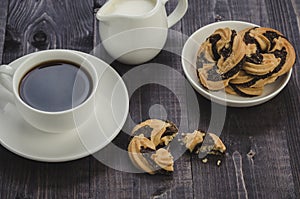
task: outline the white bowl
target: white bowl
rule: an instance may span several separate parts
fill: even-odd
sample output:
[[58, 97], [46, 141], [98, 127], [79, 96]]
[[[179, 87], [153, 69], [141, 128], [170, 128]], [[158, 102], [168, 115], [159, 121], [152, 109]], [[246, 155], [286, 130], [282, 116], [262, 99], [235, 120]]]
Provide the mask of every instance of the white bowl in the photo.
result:
[[286, 74], [277, 79], [274, 83], [265, 86], [264, 90], [262, 95], [255, 97], [244, 97], [233, 95], [227, 94], [224, 90], [218, 91], [210, 91], [203, 87], [200, 83], [197, 75], [196, 64], [197, 53], [201, 45], [216, 29], [228, 27], [237, 31], [243, 30], [243, 29], [251, 27], [259, 27], [257, 25], [250, 23], [239, 21], [223, 21], [210, 24], [201, 28], [191, 35], [185, 44], [182, 53], [182, 63], [184, 72], [187, 78], [195, 90], [208, 99], [212, 101], [226, 106], [237, 107], [248, 107], [258, 105], [268, 101], [277, 95], [286, 85], [291, 77], [292, 69]]

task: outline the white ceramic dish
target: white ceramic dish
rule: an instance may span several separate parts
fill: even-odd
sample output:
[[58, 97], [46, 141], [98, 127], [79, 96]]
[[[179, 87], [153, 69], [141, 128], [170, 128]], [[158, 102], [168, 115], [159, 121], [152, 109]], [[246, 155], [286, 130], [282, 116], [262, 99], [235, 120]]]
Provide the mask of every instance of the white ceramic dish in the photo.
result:
[[[14, 105], [0, 101], [0, 143], [9, 150], [23, 157], [38, 161], [53, 162], [60, 162], [74, 160], [87, 156], [100, 150], [113, 140], [120, 131], [126, 120], [129, 108], [129, 100], [126, 87], [122, 79], [113, 68], [101, 60], [93, 56], [84, 53], [76, 52], [84, 56], [87, 56], [90, 61], [97, 66], [97, 70], [99, 77], [99, 86], [95, 100], [95, 107], [93, 115], [88, 120], [88, 121], [74, 131], [58, 134], [40, 132], [39, 130], [34, 128], [24, 121], [24, 120], [19, 114]], [[11, 63], [11, 67], [16, 67], [25, 59], [32, 55], [27, 55]], [[0, 87], [0, 95], [6, 92], [3, 87]]]
[[182, 53], [182, 63], [184, 72], [187, 78], [196, 91], [200, 93], [201, 95], [214, 102], [224, 105], [234, 107], [248, 107], [258, 105], [268, 101], [274, 97], [285, 87], [289, 80], [293, 71], [291, 70], [286, 74], [277, 79], [277, 81], [271, 84], [265, 86], [264, 93], [260, 96], [249, 98], [251, 97], [243, 97], [227, 94], [223, 91], [216, 92], [205, 89], [200, 83], [197, 76], [196, 69], [196, 61], [197, 53], [201, 44], [205, 41], [205, 39], [211, 35], [216, 29], [221, 28], [228, 27], [235, 30], [239, 31], [245, 28], [259, 26], [254, 24], [245, 22], [237, 21], [223, 21], [210, 24], [201, 28], [191, 35], [185, 44]]

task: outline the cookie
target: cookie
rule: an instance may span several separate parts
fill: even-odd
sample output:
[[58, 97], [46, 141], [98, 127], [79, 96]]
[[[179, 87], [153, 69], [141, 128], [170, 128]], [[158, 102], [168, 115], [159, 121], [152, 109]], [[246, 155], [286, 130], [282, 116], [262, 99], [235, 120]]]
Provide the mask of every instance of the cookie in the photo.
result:
[[164, 121], [156, 119], [149, 119], [135, 126], [131, 134], [134, 136], [142, 134], [153, 142], [155, 146], [156, 147], [160, 148], [168, 145], [178, 133], [178, 129], [175, 124], [169, 121]]
[[197, 130], [196, 129], [193, 133], [189, 133], [183, 134], [183, 138], [182, 141], [187, 149], [192, 153], [199, 154], [199, 153], [216, 154], [224, 153], [226, 151], [226, 147], [225, 146], [219, 137], [214, 134], [210, 133], [207, 133], [203, 131]]
[[230, 83], [229, 84], [225, 89], [226, 93], [234, 95], [238, 95], [244, 97], [253, 97], [261, 95], [263, 93], [264, 87], [248, 87], [240, 86]]
[[259, 27], [255, 27], [244, 30], [240, 33], [246, 45], [247, 50], [246, 57], [246, 61], [244, 66], [244, 70], [249, 74], [261, 76], [268, 74], [267, 76], [270, 76], [274, 74], [278, 76], [282, 75], [289, 71], [293, 65], [295, 61], [295, 52], [293, 47], [291, 43], [278, 31], [271, 28]]
[[230, 81], [229, 86], [225, 89], [227, 93], [236, 94], [249, 97], [254, 96], [262, 94], [263, 89], [266, 84], [272, 83], [280, 76], [286, 73], [291, 69], [295, 62], [296, 57], [294, 48], [290, 42], [278, 31], [270, 28], [260, 27], [256, 27], [254, 28], [249, 28], [239, 32], [243, 40], [246, 45], [246, 55], [245, 62], [242, 68], [243, 72], [240, 72], [238, 76], [234, 79]]
[[197, 73], [201, 84], [205, 87], [210, 90], [219, 90], [225, 88], [228, 84], [230, 80], [235, 78], [238, 74], [240, 70], [244, 63], [245, 51], [245, 44], [242, 40], [241, 36], [234, 30], [226, 28], [216, 30], [210, 37], [209, 36], [206, 40], [201, 46], [198, 52], [197, 59]]
[[174, 167], [173, 166], [174, 164], [173, 157], [169, 151], [163, 148], [156, 150], [154, 143], [143, 135], [144, 134], [142, 134], [138, 136], [134, 136], [130, 142], [128, 148], [128, 153], [131, 160], [135, 167], [144, 171], [150, 174], [154, 174], [159, 173], [168, 174], [174, 171]]

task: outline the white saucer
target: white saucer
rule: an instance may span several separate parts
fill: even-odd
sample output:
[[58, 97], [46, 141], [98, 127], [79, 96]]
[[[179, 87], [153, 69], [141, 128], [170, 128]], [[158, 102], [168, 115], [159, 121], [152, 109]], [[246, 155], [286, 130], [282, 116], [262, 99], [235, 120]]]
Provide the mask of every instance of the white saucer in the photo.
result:
[[[2, 97], [5, 92], [2, 86], [0, 88], [0, 116], [0, 143], [9, 150], [23, 157], [38, 161], [53, 162], [60, 162], [74, 160], [87, 156], [100, 150], [112, 141], [120, 131], [126, 120], [129, 109], [129, 100], [126, 87], [122, 79], [114, 69], [100, 59], [90, 55], [75, 51], [88, 59], [96, 66], [99, 77], [99, 88], [97, 91], [95, 103], [95, 110], [93, 114], [86, 123], [81, 126], [76, 130], [59, 134], [41, 132], [26, 123], [18, 113], [14, 105], [4, 102]], [[24, 56], [9, 64], [13, 67], [17, 67], [25, 59], [34, 54], [40, 53], [38, 52]]]
[[197, 53], [201, 44], [205, 41], [206, 38], [210, 36], [213, 32], [219, 28], [223, 28], [228, 27], [237, 31], [243, 30], [243, 29], [251, 27], [258, 27], [258, 25], [240, 21], [223, 21], [210, 24], [201, 28], [191, 35], [185, 44], [182, 53], [182, 64], [184, 72], [187, 78], [196, 91], [200, 93], [201, 95], [214, 102], [224, 105], [235, 107], [248, 107], [258, 105], [268, 101], [274, 97], [285, 87], [288, 82], [290, 78], [292, 73], [292, 69], [286, 74], [280, 77], [273, 83], [265, 86], [264, 90], [262, 95], [255, 97], [243, 97], [227, 94], [223, 91], [216, 92], [207, 90], [201, 85], [197, 76], [196, 69], [196, 61]]

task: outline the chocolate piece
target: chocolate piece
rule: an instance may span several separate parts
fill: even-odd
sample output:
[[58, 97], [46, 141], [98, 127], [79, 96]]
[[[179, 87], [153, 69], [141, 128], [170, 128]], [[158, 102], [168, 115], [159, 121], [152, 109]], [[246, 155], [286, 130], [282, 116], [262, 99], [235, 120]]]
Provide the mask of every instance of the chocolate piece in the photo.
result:
[[274, 40], [275, 39], [277, 39], [283, 35], [280, 35], [274, 31], [265, 31], [267, 32], [263, 33], [264, 36], [269, 39], [269, 41], [271, 44], [270, 50], [272, 50], [274, 47], [276, 43]]
[[217, 42], [221, 39], [221, 36], [219, 34], [215, 34], [211, 36], [210, 35], [209, 39], [208, 39], [211, 44], [212, 48], [213, 60], [218, 61], [220, 58], [220, 56], [217, 49], [217, 44], [216, 46]]
[[263, 60], [263, 58], [262, 54], [260, 54], [258, 50], [257, 50], [255, 54], [251, 54], [249, 58], [249, 56], [246, 56], [245, 61], [251, 63], [257, 64], [261, 64]]
[[242, 31], [241, 32], [245, 31], [243, 32], [245, 32], [244, 34], [243, 41], [244, 41], [246, 45], [251, 44], [257, 44], [257, 42], [254, 37], [250, 36], [250, 31], [252, 30], [254, 30], [259, 27], [255, 27], [253, 28], [246, 29]]
[[232, 77], [238, 73], [241, 69], [244, 64], [245, 60], [244, 57], [239, 63], [230, 70], [223, 75], [223, 79], [227, 79]]
[[220, 51], [220, 54], [224, 59], [225, 60], [231, 55], [232, 51], [234, 38], [238, 35], [237, 34], [235, 30], [232, 30], [231, 38], [229, 44], [228, 42], [228, 46], [225, 45]]

